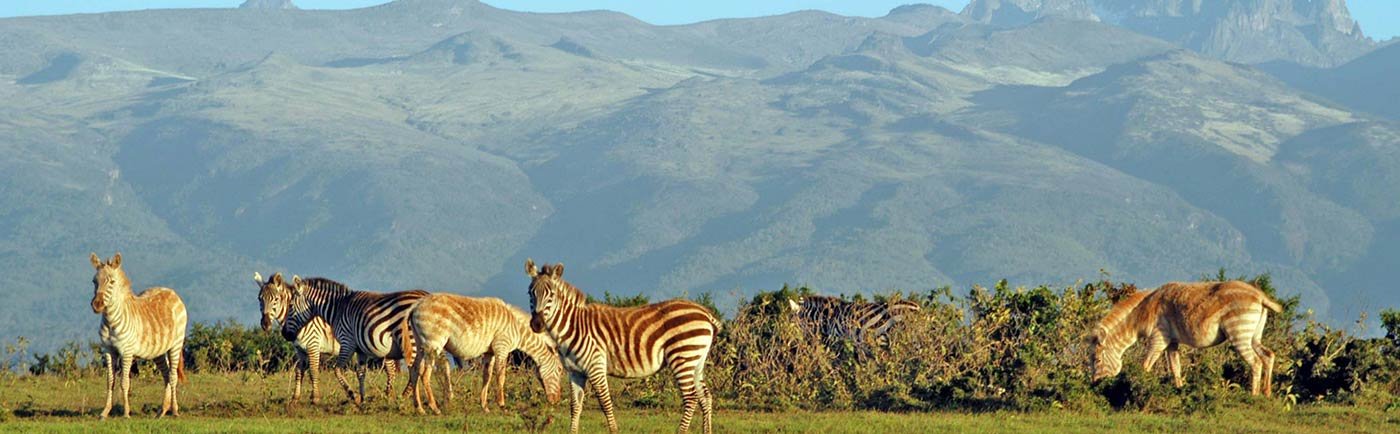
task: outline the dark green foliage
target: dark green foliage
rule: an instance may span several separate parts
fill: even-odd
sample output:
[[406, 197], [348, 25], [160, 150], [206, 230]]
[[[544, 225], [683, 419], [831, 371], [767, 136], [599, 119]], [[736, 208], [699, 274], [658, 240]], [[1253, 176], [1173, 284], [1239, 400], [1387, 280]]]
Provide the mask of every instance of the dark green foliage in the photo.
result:
[[232, 320], [224, 320], [211, 325], [196, 322], [187, 335], [185, 352], [187, 367], [192, 370], [273, 372], [285, 369], [293, 365], [295, 350], [291, 343], [275, 332], [265, 332], [255, 327], [246, 327]]

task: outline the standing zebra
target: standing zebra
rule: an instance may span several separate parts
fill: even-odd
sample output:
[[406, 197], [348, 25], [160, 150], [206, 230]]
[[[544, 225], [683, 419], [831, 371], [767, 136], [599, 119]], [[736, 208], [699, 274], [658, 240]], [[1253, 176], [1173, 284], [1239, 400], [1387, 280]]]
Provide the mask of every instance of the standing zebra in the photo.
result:
[[532, 278], [529, 291], [532, 313], [530, 327], [534, 332], [547, 332], [557, 342], [559, 354], [570, 375], [572, 386], [571, 415], [571, 432], [578, 432], [585, 386], [591, 385], [604, 412], [610, 432], [616, 433], [618, 428], [607, 380], [608, 375], [625, 378], [638, 378], [652, 375], [665, 366], [674, 373], [684, 402], [679, 432], [686, 433], [697, 405], [702, 409], [705, 433], [711, 433], [712, 398], [703, 381], [703, 368], [715, 335], [721, 328], [720, 321], [704, 307], [689, 301], [673, 300], [639, 307], [623, 308], [587, 303], [583, 292], [562, 279], [563, 265], [546, 266], [540, 271], [530, 259], [525, 262], [526, 274]]
[[102, 315], [100, 334], [103, 357], [107, 367], [107, 400], [100, 417], [107, 418], [111, 410], [116, 376], [121, 376], [124, 417], [130, 417], [130, 371], [135, 358], [152, 359], [161, 371], [165, 382], [164, 397], [160, 418], [169, 413], [179, 416], [177, 380], [183, 381], [185, 376], [182, 360], [183, 345], [186, 336], [187, 312], [182, 300], [172, 289], [160, 287], [149, 288], [138, 295], [132, 294], [130, 282], [121, 267], [122, 258], [119, 252], [105, 263], [93, 252], [89, 260], [96, 270], [93, 282], [95, 288], [91, 306], [94, 312]]
[[[419, 414], [424, 412], [421, 398], [416, 385], [422, 379], [430, 407], [435, 413], [440, 413], [430, 385], [433, 370], [431, 361], [440, 359], [444, 350], [460, 360], [482, 357], [483, 385], [481, 391], [481, 408], [489, 413], [488, 398], [492, 377], [496, 380], [498, 406], [505, 406], [504, 383], [509, 354], [518, 348], [535, 362], [538, 376], [551, 404], [559, 400], [563, 371], [554, 342], [546, 334], [532, 332], [528, 326], [529, 318], [527, 314], [497, 298], [474, 298], [451, 294], [432, 294], [420, 301], [411, 314], [410, 321], [417, 346], [417, 357], [410, 372], [409, 387], [415, 389], [415, 400]], [[450, 371], [444, 363], [444, 375], [448, 376], [447, 389], [451, 400]]]
[[1177, 388], [1183, 386], [1179, 349], [1182, 344], [1196, 348], [1203, 348], [1229, 342], [1251, 368], [1251, 394], [1259, 394], [1262, 385], [1264, 395], [1271, 395], [1274, 353], [1261, 343], [1269, 311], [1281, 312], [1283, 307], [1254, 286], [1241, 281], [1226, 282], [1168, 283], [1153, 291], [1138, 292], [1117, 303], [1094, 330], [1091, 339], [1093, 350], [1094, 381], [1116, 375], [1121, 371], [1123, 353], [1140, 339], [1148, 341], [1149, 349], [1143, 365], [1146, 370], [1151, 370], [1164, 351], [1168, 357], [1167, 364]]
[[[414, 345], [408, 319], [412, 309], [428, 292], [420, 290], [380, 293], [353, 290], [338, 282], [324, 278], [294, 279], [291, 304], [293, 308], [288, 321], [302, 322], [316, 315], [328, 322], [341, 349], [334, 362], [338, 370], [348, 366], [353, 355], [359, 355], [356, 370], [360, 393], [354, 399], [357, 405], [362, 403], [365, 396], [365, 378], [368, 362], [372, 359], [383, 359], [387, 373], [386, 396], [393, 400], [392, 385], [397, 368], [393, 360], [404, 359], [405, 365], [412, 366]], [[299, 306], [305, 306], [305, 311], [294, 309]]]
[[[296, 367], [293, 375], [295, 385], [291, 403], [300, 400], [302, 380], [309, 370], [312, 389], [311, 400], [313, 404], [320, 404], [320, 395], [318, 377], [322, 353], [333, 357], [339, 354], [340, 346], [329, 324], [320, 316], [300, 315], [288, 315], [293, 310], [300, 312], [308, 310], [310, 306], [299, 306], [295, 308], [291, 306], [292, 291], [280, 272], [276, 273], [264, 281], [259, 272], [254, 274], [254, 280], [259, 286], [259, 300], [262, 317], [261, 326], [264, 331], [269, 331], [280, 323], [281, 336], [293, 343], [297, 351]], [[337, 379], [350, 398], [354, 400], [354, 393], [340, 370], [334, 370]], [[294, 282], [301, 280], [297, 277], [293, 278]], [[386, 364], [386, 369], [393, 364]]]
[[882, 341], [889, 330], [906, 315], [921, 310], [916, 302], [907, 300], [879, 303], [855, 302], [827, 296], [806, 296], [797, 301], [788, 300], [796, 316], [798, 323], [811, 333], [817, 334], [828, 342], [846, 339], [854, 340], [859, 348], [865, 348], [869, 340]]

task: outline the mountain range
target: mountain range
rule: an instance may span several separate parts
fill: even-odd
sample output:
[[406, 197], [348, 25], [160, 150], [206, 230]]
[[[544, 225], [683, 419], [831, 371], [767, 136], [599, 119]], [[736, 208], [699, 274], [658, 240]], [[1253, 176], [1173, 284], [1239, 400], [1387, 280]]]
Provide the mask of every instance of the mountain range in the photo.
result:
[[928, 5], [902, 6], [879, 18], [847, 17], [816, 11], [658, 27], [612, 11], [544, 14], [509, 11], [468, 0], [400, 0], [380, 6], [346, 11], [300, 10], [289, 2], [250, 1], [241, 9], [164, 10], [0, 19], [0, 174], [0, 266], [11, 303], [0, 304], [0, 335], [36, 337], [37, 347], [94, 338], [88, 254], [121, 251], [135, 287], [170, 286], [182, 293], [194, 320], [256, 317], [255, 271], [331, 277], [366, 290], [421, 288], [524, 300], [523, 259], [565, 262], [570, 280], [592, 294], [649, 294], [653, 299], [712, 292], [725, 308], [760, 290], [804, 283], [830, 294], [994, 283], [1067, 285], [1103, 275], [1147, 285], [1198, 277], [1223, 267], [1233, 274], [1267, 273], [1325, 318], [1346, 322], [1364, 310], [1400, 304], [1386, 285], [1400, 277], [1400, 129], [1393, 102], [1396, 46], [1376, 48], [1335, 1], [975, 1], [960, 13]]

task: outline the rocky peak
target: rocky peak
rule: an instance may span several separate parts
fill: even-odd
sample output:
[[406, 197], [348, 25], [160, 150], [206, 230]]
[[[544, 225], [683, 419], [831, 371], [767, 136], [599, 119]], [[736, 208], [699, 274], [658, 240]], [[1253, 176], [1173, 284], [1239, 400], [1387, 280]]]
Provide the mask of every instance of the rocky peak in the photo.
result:
[[1162, 39], [1213, 57], [1244, 63], [1259, 63], [1283, 60], [1311, 66], [1334, 66], [1364, 54], [1375, 47], [1375, 43], [1365, 36], [1349, 12], [1345, 0], [974, 0], [961, 12], [965, 17], [981, 22], [1004, 26], [1018, 26], [1047, 16], [1099, 20]]

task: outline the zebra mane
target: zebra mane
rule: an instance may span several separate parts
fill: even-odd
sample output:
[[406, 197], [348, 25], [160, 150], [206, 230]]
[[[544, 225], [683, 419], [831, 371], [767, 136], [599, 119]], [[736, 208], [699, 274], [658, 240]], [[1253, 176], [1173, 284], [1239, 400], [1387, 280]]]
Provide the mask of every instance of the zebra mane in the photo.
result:
[[1156, 291], [1139, 291], [1114, 304], [1107, 315], [1102, 319], [1094, 330], [1093, 335], [1101, 341], [1109, 337], [1124, 333], [1126, 329], [1136, 329], [1134, 315], [1144, 300]]
[[308, 287], [328, 296], [337, 298], [347, 296], [357, 292], [346, 285], [337, 281], [328, 278], [320, 277], [313, 277], [302, 280]]

